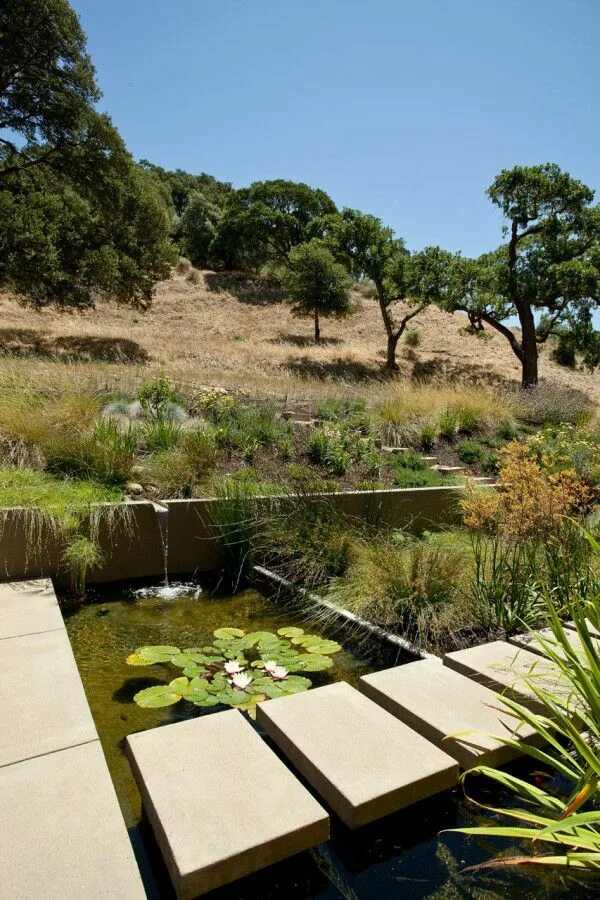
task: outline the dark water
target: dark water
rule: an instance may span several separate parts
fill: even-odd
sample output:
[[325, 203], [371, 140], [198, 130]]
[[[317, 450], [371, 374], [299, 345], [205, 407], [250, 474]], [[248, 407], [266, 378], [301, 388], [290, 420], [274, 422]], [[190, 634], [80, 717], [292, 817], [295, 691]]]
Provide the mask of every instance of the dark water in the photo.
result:
[[[290, 623], [313, 631], [316, 627], [299, 614], [248, 588], [232, 597], [203, 589], [200, 593], [191, 590], [169, 597], [139, 595], [131, 585], [112, 585], [99, 591], [90, 603], [66, 617], [66, 625], [122, 810], [151, 898], [173, 898], [149, 825], [141, 818], [141, 801], [123, 749], [126, 735], [191, 716], [214, 714], [215, 710], [201, 710], [184, 702], [162, 709], [141, 709], [132, 700], [139, 689], [174, 678], [179, 673], [174, 667], [158, 665], [147, 668], [132, 668], [125, 663], [126, 656], [141, 644], [171, 644], [181, 647], [211, 644], [214, 629], [225, 626], [272, 631]], [[584, 882], [578, 877], [543, 872], [535, 876], [515, 874], [515, 870], [470, 874], [462, 870], [510, 849], [505, 842], [438, 834], [445, 829], [483, 823], [486, 815], [465, 800], [458, 789], [352, 833], [332, 817], [332, 837], [328, 843], [210, 895], [213, 900], [280, 900], [313, 898], [321, 900], [377, 900], [394, 897], [454, 900], [459, 898], [534, 897], [588, 897], [600, 894], [600, 882]], [[327, 672], [310, 675], [315, 687], [334, 679], [354, 683], [364, 673], [400, 662], [370, 645], [354, 643], [335, 656], [335, 667]], [[488, 793], [481, 784], [481, 800], [493, 806], [507, 799]]]

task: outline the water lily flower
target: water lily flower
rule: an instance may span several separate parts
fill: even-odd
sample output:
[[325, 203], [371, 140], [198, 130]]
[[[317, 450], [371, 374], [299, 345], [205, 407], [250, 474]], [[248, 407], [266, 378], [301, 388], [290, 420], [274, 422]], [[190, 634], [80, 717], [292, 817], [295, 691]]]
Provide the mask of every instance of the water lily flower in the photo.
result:
[[264, 669], [265, 669], [267, 673], [272, 674], [273, 670], [278, 666], [277, 662], [274, 660], [269, 660], [264, 662]]
[[224, 663], [224, 667], [225, 671], [230, 675], [243, 672], [244, 668], [238, 660], [230, 660]]
[[241, 690], [245, 690], [250, 684], [252, 680], [252, 676], [248, 674], [243, 672], [239, 672], [232, 675], [229, 680], [232, 685], [236, 688]]
[[287, 669], [284, 666], [276, 665], [268, 672], [274, 680], [284, 680], [289, 674]]

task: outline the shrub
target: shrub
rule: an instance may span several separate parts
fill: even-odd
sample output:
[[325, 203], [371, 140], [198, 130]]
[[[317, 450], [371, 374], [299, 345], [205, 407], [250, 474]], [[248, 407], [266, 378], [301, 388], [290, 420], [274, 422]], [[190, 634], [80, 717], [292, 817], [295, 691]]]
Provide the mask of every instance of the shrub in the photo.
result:
[[433, 486], [440, 486], [448, 483], [448, 479], [441, 475], [436, 471], [427, 467], [417, 470], [400, 467], [395, 470], [394, 477], [394, 484], [400, 487], [407, 488]]
[[176, 270], [177, 274], [183, 275], [189, 272], [192, 266], [191, 261], [184, 257], [180, 257], [176, 265]]
[[369, 417], [366, 410], [366, 401], [361, 398], [349, 398], [329, 397], [319, 403], [317, 410], [317, 416], [322, 419], [333, 422], [340, 423], [348, 427], [364, 429], [366, 431], [369, 425]]
[[155, 419], [167, 418], [167, 412], [176, 402], [176, 393], [172, 384], [163, 374], [144, 384], [138, 392], [138, 399], [145, 413]]
[[330, 479], [325, 479], [318, 477], [310, 467], [296, 464], [290, 464], [287, 470], [288, 478], [293, 491], [304, 495], [313, 494], [338, 492], [340, 488], [338, 483]]
[[446, 410], [441, 413], [439, 420], [439, 431], [442, 436], [449, 440], [453, 439], [459, 427], [459, 416], [457, 412], [453, 410]]
[[144, 446], [150, 452], [158, 452], [175, 449], [180, 443], [182, 434], [182, 430], [181, 426], [161, 417], [154, 420], [146, 424], [141, 433]]
[[213, 470], [217, 465], [219, 454], [214, 432], [206, 428], [199, 427], [184, 430], [180, 442], [181, 450], [198, 477]]
[[138, 431], [130, 426], [125, 430], [121, 430], [114, 419], [101, 419], [94, 424], [91, 434], [71, 428], [50, 431], [40, 442], [40, 447], [46, 460], [46, 468], [52, 472], [78, 478], [90, 478], [109, 484], [122, 484], [130, 478], [138, 441]]
[[500, 422], [496, 430], [496, 435], [501, 439], [507, 441], [514, 440], [518, 435], [519, 431], [518, 427], [514, 421], [507, 419]]
[[477, 441], [462, 441], [456, 445], [456, 451], [460, 460], [468, 465], [472, 465], [483, 461], [487, 455], [486, 449], [482, 444]]
[[432, 422], [424, 424], [421, 429], [419, 443], [423, 449], [430, 449], [434, 444], [438, 435], [438, 428], [436, 424]]
[[560, 335], [556, 346], [551, 349], [551, 358], [559, 365], [573, 369], [576, 365], [576, 356], [575, 343], [567, 332]]
[[144, 468], [144, 482], [154, 487], [158, 495], [162, 499], [187, 498], [192, 496], [198, 477], [198, 473], [185, 453], [180, 449], [171, 449], [153, 453], [149, 458]]
[[600, 435], [579, 429], [571, 425], [547, 428], [527, 440], [526, 445], [530, 453], [540, 466], [550, 472], [572, 471], [585, 483], [594, 487], [600, 486]]
[[73, 537], [66, 545], [61, 556], [61, 562], [70, 574], [73, 593], [80, 598], [84, 598], [88, 571], [103, 564], [103, 556], [98, 545], [87, 536], [79, 534]]
[[421, 344], [422, 340], [421, 332], [417, 329], [414, 329], [406, 331], [404, 341], [409, 347], [413, 348], [417, 348]]
[[517, 416], [528, 424], [541, 426], [550, 425], [568, 424], [583, 425], [590, 421], [595, 411], [594, 405], [588, 396], [579, 390], [549, 381], [544, 381], [536, 386], [523, 391], [519, 394], [516, 404]]
[[249, 459], [260, 447], [271, 446], [289, 446], [287, 442], [292, 434], [291, 424], [278, 417], [276, 407], [271, 402], [258, 405], [245, 405], [228, 396], [206, 406], [206, 415], [217, 425], [216, 439], [219, 446], [232, 450], [242, 451]]

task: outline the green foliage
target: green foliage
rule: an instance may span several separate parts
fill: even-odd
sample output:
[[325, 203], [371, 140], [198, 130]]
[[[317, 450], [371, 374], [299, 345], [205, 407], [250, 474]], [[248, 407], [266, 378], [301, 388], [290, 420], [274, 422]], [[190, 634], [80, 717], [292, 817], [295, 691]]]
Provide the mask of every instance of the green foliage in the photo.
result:
[[212, 255], [220, 260], [225, 268], [247, 268], [256, 270], [271, 262], [285, 264], [292, 249], [314, 237], [321, 237], [318, 223], [323, 216], [335, 213], [336, 206], [324, 191], [312, 188], [305, 184], [277, 179], [271, 181], [255, 182], [250, 187], [236, 191], [229, 196], [211, 248]]
[[215, 492], [216, 498], [212, 501], [209, 512], [209, 524], [219, 545], [223, 563], [223, 575], [234, 592], [243, 581], [248, 578], [253, 568], [254, 552], [254, 543], [257, 527], [256, 512], [250, 500], [258, 493], [255, 483], [248, 479], [230, 478], [217, 483]]
[[519, 419], [529, 424], [540, 426], [566, 424], [583, 425], [590, 421], [595, 411], [594, 403], [589, 397], [579, 390], [557, 383], [544, 381], [522, 393], [518, 400], [516, 412]]
[[[553, 603], [548, 597], [543, 623], [551, 632], [550, 638], [534, 635], [541, 664], [527, 676], [519, 675], [535, 697], [538, 709], [534, 712], [502, 694], [498, 699], [507, 713], [515, 719], [515, 730], [524, 725], [533, 728], [539, 740], [520, 745], [520, 750], [536, 761], [536, 773], [540, 766], [559, 776], [537, 783], [485, 766], [477, 766], [467, 776], [486, 776], [516, 797], [508, 809], [495, 810], [502, 817], [497, 825], [458, 829], [464, 834], [515, 841], [531, 843], [532, 854], [528, 856], [521, 851], [517, 857], [502, 855], [499, 859], [485, 863], [486, 867], [537, 865], [596, 871], [600, 865], [600, 816], [598, 809], [600, 774], [600, 653], [595, 635], [600, 628], [600, 603], [597, 595], [587, 599], [573, 594], [567, 601], [564, 613], [574, 624], [574, 630], [565, 626], [557, 614]], [[559, 673], [557, 679], [541, 678], [545, 660], [549, 660]], [[516, 739], [509, 734], [501, 738], [510, 747], [516, 747]], [[600, 545], [590, 536], [590, 543], [596, 555], [600, 557]], [[552, 845], [552, 853], [545, 851], [545, 845]]]
[[320, 339], [319, 324], [319, 317], [345, 318], [354, 311], [349, 292], [351, 281], [344, 267], [336, 262], [333, 255], [322, 241], [314, 239], [307, 243], [299, 245], [289, 252], [287, 265], [283, 273], [283, 284], [289, 296], [292, 312], [298, 316], [315, 316], [315, 339], [318, 344]]
[[519, 430], [515, 422], [507, 419], [500, 422], [497, 427], [496, 433], [499, 438], [505, 441], [513, 440], [518, 436]]
[[143, 428], [141, 432], [143, 443], [146, 449], [150, 452], [157, 452], [174, 449], [180, 444], [182, 436], [182, 427], [177, 424], [159, 417], [158, 419], [147, 423]]
[[242, 451], [248, 460], [262, 447], [286, 448], [292, 433], [292, 427], [290, 423], [279, 418], [275, 404], [268, 402], [254, 405], [248, 404], [229, 396], [222, 398], [219, 394], [219, 399], [209, 400], [204, 407], [205, 416], [216, 426], [215, 437], [218, 446], [230, 450]]
[[[597, 247], [600, 235], [600, 209], [591, 206], [594, 192], [552, 163], [501, 171], [488, 190], [488, 196], [501, 209], [509, 224], [509, 241], [497, 250], [483, 255], [475, 260], [444, 253], [443, 289], [436, 302], [449, 311], [461, 310], [493, 327], [506, 338], [522, 366], [522, 385], [529, 388], [538, 382], [538, 346], [554, 334], [568, 333], [566, 340], [572, 354], [579, 345], [586, 355], [591, 368], [600, 363], [600, 342], [592, 324], [592, 312], [600, 302], [600, 272]], [[519, 318], [520, 336], [503, 323], [511, 315]]]
[[369, 430], [370, 419], [366, 407], [366, 401], [359, 397], [329, 397], [318, 404], [317, 413], [318, 418], [328, 421], [339, 423], [352, 428], [360, 429], [366, 432]]
[[595, 487], [600, 485], [600, 435], [568, 425], [547, 428], [528, 439], [527, 446], [537, 462], [550, 472], [572, 471], [586, 484]]
[[300, 627], [281, 627], [276, 634], [262, 631], [247, 633], [235, 627], [223, 627], [214, 632], [215, 640], [211, 646], [186, 648], [182, 651], [173, 646], [145, 646], [137, 648], [126, 660], [130, 665], [137, 666], [170, 663], [183, 670], [183, 675], [172, 680], [169, 684], [150, 687], [138, 692], [133, 699], [142, 708], [154, 708], [172, 705], [183, 699], [203, 708], [224, 704], [247, 712], [254, 718], [256, 704], [265, 700], [300, 692], [311, 687], [311, 681], [300, 673], [314, 673], [330, 669], [334, 664], [331, 656], [341, 650], [339, 643], [314, 635], [305, 635]]
[[181, 250], [191, 261], [195, 267], [205, 268], [210, 264], [210, 248], [215, 237], [222, 212], [221, 208], [201, 193], [193, 192], [189, 196], [180, 218], [175, 236]]
[[416, 348], [421, 345], [422, 339], [421, 332], [417, 329], [412, 329], [405, 332], [405, 336], [404, 340], [407, 345], [412, 348]]
[[175, 404], [177, 397], [174, 386], [165, 375], [162, 374], [156, 378], [143, 384], [139, 390], [137, 397], [145, 413], [154, 419], [158, 420], [167, 418], [167, 412], [171, 404]]
[[346, 474], [352, 463], [363, 464], [371, 472], [377, 472], [379, 468], [379, 458], [375, 451], [373, 441], [358, 431], [346, 426], [341, 422], [336, 425], [328, 424], [313, 430], [309, 439], [308, 450], [309, 457], [315, 464], [325, 466], [338, 476]]
[[103, 556], [98, 545], [87, 536], [79, 534], [70, 539], [63, 550], [61, 557], [61, 562], [70, 573], [73, 592], [80, 597], [85, 596], [85, 590], [87, 575], [90, 568], [99, 567], [103, 562]]
[[456, 446], [456, 451], [461, 461], [469, 465], [480, 463], [484, 460], [487, 454], [486, 448], [479, 441], [461, 441]]
[[447, 410], [442, 412], [439, 419], [439, 431], [442, 436], [449, 440], [453, 439], [458, 429], [460, 420], [458, 412], [454, 410]]
[[426, 467], [422, 469], [414, 469], [398, 466], [394, 469], [394, 484], [399, 487], [404, 488], [429, 487], [433, 487], [445, 485], [449, 484], [449, 479], [441, 475], [436, 471], [430, 468]]

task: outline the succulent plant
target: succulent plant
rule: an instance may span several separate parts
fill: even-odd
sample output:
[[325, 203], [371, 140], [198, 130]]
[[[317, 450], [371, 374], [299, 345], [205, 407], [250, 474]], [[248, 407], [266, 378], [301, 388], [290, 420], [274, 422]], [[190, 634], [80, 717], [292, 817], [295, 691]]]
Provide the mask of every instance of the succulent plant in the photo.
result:
[[264, 631], [246, 633], [236, 627], [222, 627], [214, 632], [214, 642], [211, 646], [180, 648], [169, 645], [143, 646], [136, 649], [126, 660], [129, 665], [140, 666], [170, 663], [184, 673], [165, 685], [158, 685], [139, 691], [133, 699], [142, 708], [157, 708], [172, 705], [183, 699], [201, 708], [206, 708], [222, 704], [240, 709], [255, 717], [257, 703], [303, 691], [311, 687], [311, 680], [297, 673], [325, 671], [334, 665], [331, 655], [342, 649], [337, 642], [312, 634], [305, 635], [302, 629], [292, 626], [278, 629], [277, 634]]

